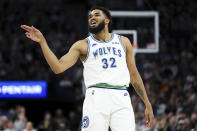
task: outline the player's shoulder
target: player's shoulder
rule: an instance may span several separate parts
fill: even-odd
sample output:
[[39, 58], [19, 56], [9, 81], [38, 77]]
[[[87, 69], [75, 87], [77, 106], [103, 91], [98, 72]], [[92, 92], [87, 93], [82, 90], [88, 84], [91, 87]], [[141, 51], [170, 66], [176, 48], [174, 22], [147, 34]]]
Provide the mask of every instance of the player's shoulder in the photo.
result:
[[125, 46], [126, 50], [128, 46], [132, 44], [131, 43], [128, 37], [121, 35], [120, 36], [122, 44]]
[[79, 40], [75, 42], [75, 44], [80, 45], [87, 44], [87, 40], [85, 39], [81, 40]]
[[85, 46], [89, 44], [88, 43], [86, 39], [82, 39], [84, 40], [79, 40], [74, 43], [73, 46], [78, 47], [80, 48]]
[[128, 37], [120, 35], [122, 36], [120, 36], [121, 40], [121, 41], [128, 53], [129, 48], [130, 49], [132, 49], [132, 46], [130, 45], [132, 45]]
[[83, 39], [84, 40], [79, 40], [75, 42], [72, 46], [72, 48], [79, 51], [80, 52], [82, 53], [80, 54], [85, 54], [88, 47], [88, 43], [87, 40]]
[[129, 38], [125, 36], [121, 35], [120, 36], [121, 40], [124, 44], [126, 41], [126, 43], [130, 42]]

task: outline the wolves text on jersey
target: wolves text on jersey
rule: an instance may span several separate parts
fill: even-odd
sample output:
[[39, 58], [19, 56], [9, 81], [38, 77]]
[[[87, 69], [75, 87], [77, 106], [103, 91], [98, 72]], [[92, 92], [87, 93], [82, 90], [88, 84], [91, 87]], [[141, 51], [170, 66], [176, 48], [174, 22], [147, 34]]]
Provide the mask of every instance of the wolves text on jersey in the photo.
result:
[[103, 56], [113, 53], [113, 55], [115, 55], [121, 57], [122, 56], [121, 51], [122, 50], [115, 48], [117, 47], [101, 47], [103, 48], [99, 48], [94, 51], [93, 50], [93, 55], [95, 59], [99, 56]]

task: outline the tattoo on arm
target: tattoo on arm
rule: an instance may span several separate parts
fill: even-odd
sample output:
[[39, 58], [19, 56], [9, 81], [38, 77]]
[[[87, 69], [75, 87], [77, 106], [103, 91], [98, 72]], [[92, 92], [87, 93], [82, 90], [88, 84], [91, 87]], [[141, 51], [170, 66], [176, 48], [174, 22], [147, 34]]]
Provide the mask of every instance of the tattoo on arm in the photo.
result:
[[142, 88], [139, 87], [141, 86], [137, 83], [134, 83], [133, 86], [136, 92], [141, 98], [144, 102], [144, 96], [145, 96], [144, 92]]

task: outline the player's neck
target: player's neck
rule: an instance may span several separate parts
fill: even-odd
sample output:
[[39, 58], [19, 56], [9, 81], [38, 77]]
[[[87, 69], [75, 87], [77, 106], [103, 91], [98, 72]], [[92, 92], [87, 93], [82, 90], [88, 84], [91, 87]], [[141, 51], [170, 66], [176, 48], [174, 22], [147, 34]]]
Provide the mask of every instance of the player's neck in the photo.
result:
[[101, 32], [94, 34], [94, 37], [98, 40], [104, 42], [109, 40], [110, 38], [111, 40], [111, 33], [109, 33], [109, 31], [107, 29], [103, 29]]

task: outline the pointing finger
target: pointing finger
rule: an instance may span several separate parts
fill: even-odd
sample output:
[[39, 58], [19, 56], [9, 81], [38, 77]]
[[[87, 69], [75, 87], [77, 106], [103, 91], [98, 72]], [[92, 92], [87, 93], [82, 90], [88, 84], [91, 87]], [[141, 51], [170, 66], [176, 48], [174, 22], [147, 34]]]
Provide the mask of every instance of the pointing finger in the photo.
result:
[[21, 28], [29, 32], [33, 29], [29, 26], [25, 25], [21, 25]]

